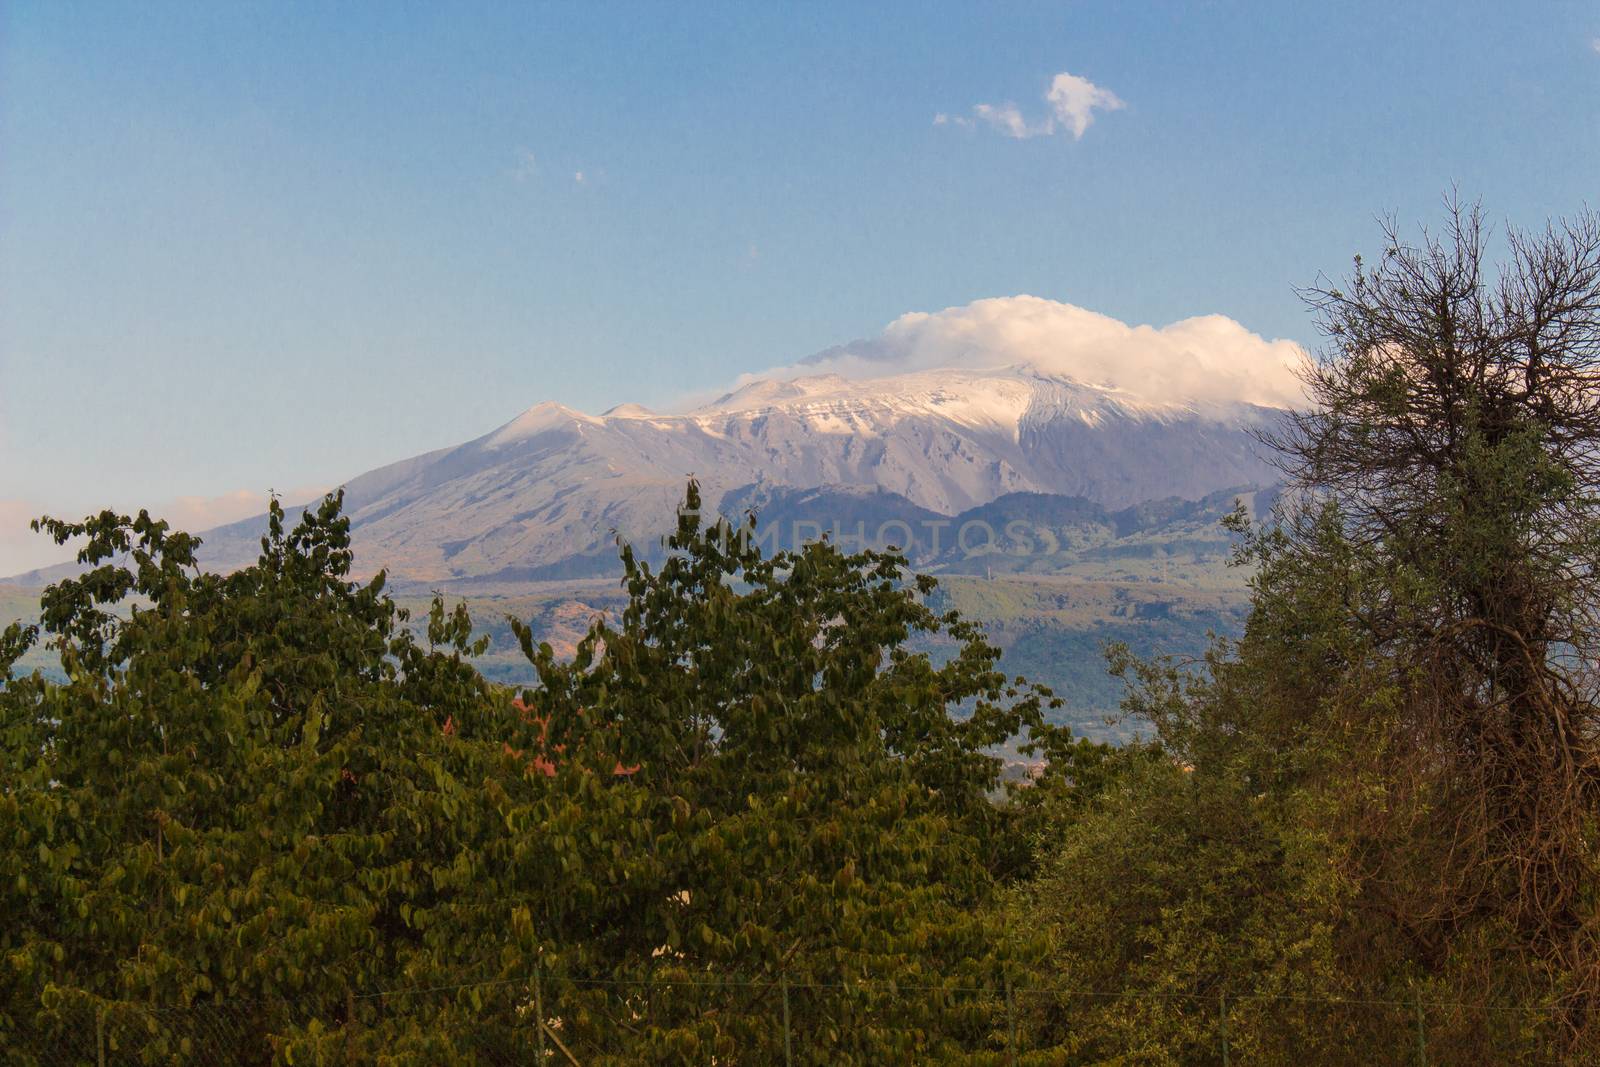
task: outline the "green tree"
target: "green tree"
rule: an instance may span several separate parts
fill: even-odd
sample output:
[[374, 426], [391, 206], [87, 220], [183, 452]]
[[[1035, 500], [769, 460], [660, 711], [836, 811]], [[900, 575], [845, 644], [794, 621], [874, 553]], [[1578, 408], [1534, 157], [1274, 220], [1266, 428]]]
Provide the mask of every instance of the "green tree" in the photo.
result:
[[[1129, 685], [1126, 710], [1155, 727], [1154, 741], [1122, 750], [1108, 761], [1091, 792], [1041, 838], [1042, 871], [1012, 898], [1015, 919], [1047, 933], [1049, 983], [1082, 995], [1042, 999], [1032, 1020], [1038, 1042], [1063, 1042], [1086, 1062], [1219, 1064], [1225, 1038], [1240, 1061], [1338, 1063], [1407, 1062], [1415, 1047], [1406, 954], [1385, 924], [1356, 921], [1353, 865], [1363, 842], [1365, 806], [1387, 786], [1375, 766], [1397, 701], [1396, 664], [1378, 652], [1354, 618], [1387, 598], [1387, 591], [1345, 539], [1336, 510], [1327, 510], [1293, 542], [1280, 530], [1250, 531], [1240, 515], [1241, 561], [1255, 563], [1253, 612], [1238, 642], [1217, 642], [1202, 663], [1142, 662], [1115, 650], [1111, 666]], [[1379, 1002], [1399, 996], [1408, 1002], [1403, 1013]]]
[[1600, 329], [1600, 218], [1590, 213], [1537, 233], [1508, 232], [1509, 260], [1496, 269], [1486, 258], [1487, 231], [1477, 209], [1454, 208], [1443, 236], [1408, 245], [1389, 227], [1386, 255], [1370, 270], [1359, 264], [1348, 285], [1312, 295], [1333, 344], [1307, 375], [1312, 404], [1277, 441], [1287, 469], [1305, 494], [1338, 502], [1344, 533], [1356, 550], [1369, 554], [1390, 597], [1356, 621], [1379, 652], [1404, 667], [1385, 748], [1389, 801], [1367, 812], [1375, 844], [1363, 851], [1359, 876], [1404, 926], [1411, 953], [1435, 967], [1479, 957], [1483, 992], [1511, 965], [1555, 998], [1577, 1047], [1600, 1048], [1600, 915], [1596, 911], [1600, 864], [1594, 834], [1600, 807], [1600, 707], [1594, 700], [1600, 628]]
[[[632, 1047], [632, 1057], [779, 1062], [779, 983], [787, 983], [799, 1063], [960, 1062], [997, 1047], [999, 992], [1006, 978], [1003, 932], [985, 906], [1028, 863], [1021, 812], [993, 804], [1000, 763], [986, 750], [1028, 730], [1056, 744], [1042, 717], [1049, 694], [1019, 686], [996, 669], [998, 653], [972, 624], [925, 607], [929, 579], [909, 580], [902, 557], [870, 552], [847, 555], [824, 543], [763, 559], [748, 527], [699, 523], [699, 490], [692, 484], [665, 562], [656, 571], [623, 548], [628, 604], [614, 625], [598, 624], [569, 663], [520, 635], [541, 679], [523, 698], [545, 721], [563, 764], [553, 779], [589, 782], [581, 804], [531, 819], [570, 819], [555, 843], [519, 836], [489, 862], [532, 891], [514, 921], [524, 933], [507, 974], [540, 968], [571, 1012], [571, 1033], [593, 1048]], [[610, 858], [618, 835], [597, 829], [601, 796], [627, 803], [622, 873]], [[953, 654], [940, 666], [912, 643], [937, 636], [953, 643]], [[582, 908], [555, 886], [582, 877]]]
[[[87, 1013], [106, 1011], [114, 1029], [151, 1062], [191, 1054], [197, 1042], [227, 1039], [236, 1062], [261, 1062], [326, 1028], [353, 1024], [351, 992], [394, 986], [432, 946], [405, 918], [418, 909], [447, 907], [457, 898], [445, 875], [487, 822], [478, 785], [504, 759], [494, 748], [450, 745], [440, 726], [451, 717], [469, 724], [496, 713], [487, 689], [467, 663], [469, 626], [437, 606], [427, 629], [447, 648], [419, 647], [377, 580], [350, 584], [348, 523], [331, 497], [288, 533], [276, 503], [259, 564], [223, 578], [194, 568], [195, 540], [148, 518], [103, 514], [80, 524], [43, 521], [56, 538], [87, 537], [80, 559], [93, 569], [46, 591], [42, 614], [69, 681], [13, 680], [0, 695], [8, 776], [0, 794], [0, 905], [9, 919], [0, 937], [0, 1041], [15, 1032], [14, 1061], [45, 1050], [25, 1046], [23, 1034], [81, 1035]], [[140, 1007], [178, 1008], [246, 1000], [257, 1009], [171, 1015], [150, 1035]]]
[[[522, 1062], [544, 1040], [582, 1050], [584, 1063], [776, 1062], [786, 988], [797, 1062], [960, 1061], [999, 1056], [1009, 943], [987, 905], [1001, 885], [1027, 871], [1030, 808], [994, 805], [1000, 763], [986, 750], [1022, 731], [1061, 745], [1042, 720], [1049, 695], [1018, 685], [995, 669], [998, 654], [968, 622], [931, 613], [901, 558], [816, 545], [767, 559], [725, 522], [702, 528], [694, 485], [659, 571], [624, 551], [628, 605], [614, 623], [598, 622], [573, 661], [562, 663], [517, 625], [541, 681], [517, 700], [477, 676], [470, 618], [437, 602], [418, 634], [376, 580], [352, 583], [349, 523], [332, 496], [289, 531], [275, 503], [258, 564], [224, 577], [195, 566], [196, 541], [144, 515], [41, 524], [59, 539], [84, 536], [86, 573], [45, 593], [41, 627], [60, 655], [68, 681], [7, 677], [0, 700], [0, 1043], [8, 1062], [29, 1063], [88, 1039], [101, 1017], [120, 1057], [156, 1063], [225, 1055], [230, 1062]], [[14, 628], [0, 645], [7, 669], [34, 636]], [[952, 653], [936, 665], [916, 641], [941, 640]]]
[[1380, 264], [1312, 297], [1333, 343], [1306, 368], [1311, 402], [1273, 442], [1292, 480], [1286, 506], [1268, 529], [1235, 518], [1243, 561], [1254, 566], [1251, 616], [1239, 642], [1219, 645], [1197, 670], [1121, 661], [1133, 683], [1128, 708], [1156, 724], [1155, 763], [1128, 752], [1101, 794], [1043, 838], [1041, 878], [1018, 898], [1018, 920], [1047, 930], [1061, 981], [1118, 997], [1050, 1003], [1035, 1021], [1042, 1033], [1079, 1042], [1087, 1061], [1216, 1062], [1221, 1044], [1225, 995], [1232, 1046], [1248, 1059], [1411, 1062], [1418, 1010], [1439, 1062], [1593, 1062], [1600, 963], [1595, 828], [1600, 822], [1600, 713], [1593, 702], [1600, 518], [1594, 460], [1600, 441], [1600, 223], [1592, 214], [1540, 234], [1510, 234], [1511, 261], [1496, 274], [1486, 261], [1484, 227], [1476, 211], [1455, 209], [1443, 237], [1408, 246], [1390, 227]]

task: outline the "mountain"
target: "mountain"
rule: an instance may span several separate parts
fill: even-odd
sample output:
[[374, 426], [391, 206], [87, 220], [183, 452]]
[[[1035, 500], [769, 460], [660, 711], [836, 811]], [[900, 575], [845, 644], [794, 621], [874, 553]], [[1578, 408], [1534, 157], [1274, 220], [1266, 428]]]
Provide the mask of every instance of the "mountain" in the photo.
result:
[[[362, 569], [388, 568], [395, 580], [419, 583], [520, 582], [599, 575], [614, 567], [613, 530], [637, 544], [648, 544], [668, 526], [690, 475], [699, 479], [708, 505], [734, 515], [778, 490], [828, 490], [831, 499], [810, 501], [810, 516], [825, 524], [863, 506], [861, 493], [889, 493], [906, 502], [918, 522], [962, 513], [1016, 493], [1070, 497], [1107, 510], [1163, 499], [1196, 500], [1223, 489], [1271, 483], [1275, 472], [1261, 459], [1250, 431], [1271, 423], [1281, 412], [1250, 403], [1161, 403], [1024, 365], [1003, 368], [926, 370], [862, 381], [832, 375], [756, 380], [686, 413], [660, 414], [630, 403], [596, 416], [544, 402], [478, 439], [383, 467], [348, 481], [346, 499]], [[264, 522], [258, 518], [205, 532], [204, 561], [222, 568], [253, 560]], [[49, 571], [20, 576], [24, 585], [49, 580]]]
[[1171, 497], [1112, 511], [1084, 497], [1025, 492], [1008, 494], [950, 517], [921, 507], [902, 496], [877, 487], [820, 487], [797, 489], [755, 484], [724, 494], [721, 511], [731, 516], [756, 515], [755, 540], [765, 547], [792, 549], [824, 535], [845, 548], [891, 549], [904, 553], [915, 568], [940, 574], [983, 573], [1080, 574], [1113, 561], [1144, 561], [1123, 568], [1118, 578], [1151, 574], [1152, 562], [1181, 557], [1204, 564], [1225, 564], [1235, 541], [1220, 521], [1241, 500], [1256, 518], [1269, 514], [1278, 494], [1243, 485], [1211, 493], [1197, 501]]
[[[1104, 671], [1099, 649], [1120, 642], [1143, 654], [1199, 655], [1213, 632], [1234, 633], [1244, 616], [1244, 576], [1225, 566], [1232, 543], [1217, 521], [1241, 496], [1258, 516], [1271, 508], [1275, 472], [1259, 458], [1252, 433], [1281, 417], [1280, 409], [1243, 403], [1171, 403], [1018, 365], [992, 370], [929, 370], [864, 380], [828, 375], [754, 381], [692, 410], [669, 415], [626, 404], [597, 416], [543, 403], [474, 441], [391, 464], [353, 479], [346, 486], [361, 574], [387, 567], [395, 589], [422, 615], [430, 588], [466, 599], [493, 644], [479, 666], [499, 682], [527, 683], [530, 672], [503, 620], [508, 614], [530, 622], [538, 639], [569, 649], [593, 617], [620, 609], [613, 529], [648, 555], [675, 515], [688, 476], [699, 478], [707, 506], [731, 517], [758, 516], [755, 536], [769, 547], [787, 547], [825, 534], [848, 547], [898, 547], [921, 570], [940, 575], [942, 601], [982, 623], [1004, 654], [1003, 667], [1057, 687], [1069, 703], [1060, 715], [1090, 737], [1125, 738], [1132, 727], [1105, 725], [1120, 688]], [[223, 569], [254, 561], [265, 522], [258, 518], [204, 532], [203, 562]], [[37, 588], [71, 571], [56, 568], [19, 577], [10, 602], [0, 596], [0, 622], [37, 615]], [[42, 649], [26, 666], [57, 669]]]

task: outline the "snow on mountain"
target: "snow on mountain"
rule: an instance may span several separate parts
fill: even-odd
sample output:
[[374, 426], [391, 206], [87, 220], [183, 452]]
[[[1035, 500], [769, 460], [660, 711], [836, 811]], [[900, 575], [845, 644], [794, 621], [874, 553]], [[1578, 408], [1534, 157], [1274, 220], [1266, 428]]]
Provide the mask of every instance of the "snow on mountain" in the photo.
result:
[[[867, 486], [899, 494], [917, 506], [949, 516], [1016, 491], [1080, 496], [1112, 509], [1166, 496], [1196, 499], [1223, 488], [1274, 480], [1249, 432], [1276, 417], [1278, 409], [1242, 403], [1160, 401], [1019, 365], [987, 369], [933, 369], [855, 381], [833, 374], [753, 381], [695, 410], [664, 415], [630, 403], [594, 417], [554, 403], [539, 404], [479, 439], [375, 470], [347, 483], [347, 499], [362, 567], [387, 567], [398, 578], [427, 583], [463, 579], [524, 580], [589, 572], [614, 557], [612, 530], [643, 544], [666, 528], [690, 475], [700, 480], [708, 505], [754, 484], [778, 487]], [[262, 524], [257, 519], [206, 534], [206, 554], [219, 566], [252, 559]]]
[[[1021, 294], [900, 316], [873, 337], [825, 350], [783, 369], [742, 381], [731, 391], [694, 409], [666, 413], [627, 403], [595, 416], [555, 403], [539, 403], [480, 438], [369, 471], [346, 485], [360, 565], [420, 582], [571, 576], [614, 560], [611, 530], [646, 546], [668, 525], [689, 476], [699, 478], [708, 504], [760, 499], [800, 501], [790, 490], [827, 489], [808, 501], [844, 501], [854, 490], [903, 498], [905, 506], [951, 516], [1019, 492], [1079, 497], [1112, 511], [1158, 498], [1198, 499], [1218, 490], [1275, 482], [1250, 433], [1305, 400], [1297, 372], [1306, 355], [1293, 341], [1265, 339], [1225, 316], [1206, 315], [1161, 326], [1130, 325], [1070, 304]], [[207, 562], [223, 568], [254, 560], [263, 523], [258, 518], [205, 532]]]

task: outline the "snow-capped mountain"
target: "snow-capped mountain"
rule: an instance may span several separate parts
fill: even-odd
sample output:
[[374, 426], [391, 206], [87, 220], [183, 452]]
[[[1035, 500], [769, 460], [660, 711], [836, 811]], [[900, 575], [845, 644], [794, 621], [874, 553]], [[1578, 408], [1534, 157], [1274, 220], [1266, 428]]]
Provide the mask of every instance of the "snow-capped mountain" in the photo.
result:
[[[539, 404], [479, 439], [380, 468], [349, 481], [346, 498], [363, 567], [387, 567], [397, 578], [424, 583], [467, 579], [527, 579], [579, 573], [613, 557], [612, 530], [643, 543], [666, 528], [691, 474], [701, 482], [708, 505], [748, 498], [751, 485], [800, 488], [835, 486], [879, 487], [933, 512], [950, 515], [1019, 491], [1079, 496], [1111, 509], [1166, 496], [1194, 500], [1226, 487], [1270, 483], [1274, 477], [1249, 432], [1277, 417], [1278, 409], [1247, 404], [1158, 402], [1021, 365], [1003, 368], [926, 370], [862, 381], [831, 375], [754, 381], [692, 411], [662, 415], [628, 403], [596, 417], [552, 403]], [[208, 532], [206, 556], [220, 566], [253, 559], [263, 523], [256, 519]]]

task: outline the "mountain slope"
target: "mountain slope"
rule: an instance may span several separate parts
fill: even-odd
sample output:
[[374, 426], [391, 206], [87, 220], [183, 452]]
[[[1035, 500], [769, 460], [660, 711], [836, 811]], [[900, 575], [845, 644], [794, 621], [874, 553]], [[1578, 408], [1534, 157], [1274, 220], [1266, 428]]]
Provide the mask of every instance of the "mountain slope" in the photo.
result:
[[[668, 526], [690, 475], [700, 479], [707, 502], [737, 507], [755, 486], [771, 488], [864, 487], [887, 491], [930, 513], [950, 516], [1017, 492], [1079, 497], [1110, 510], [1157, 498], [1195, 499], [1228, 487], [1269, 483], [1273, 471], [1258, 457], [1250, 431], [1275, 419], [1278, 410], [1251, 405], [1158, 403], [1022, 365], [1000, 369], [923, 371], [864, 381], [831, 375], [755, 381], [685, 414], [661, 415], [630, 404], [595, 417], [552, 403], [540, 404], [479, 439], [390, 465], [355, 478], [345, 487], [362, 569], [388, 568], [401, 581], [532, 580], [598, 574], [613, 565], [612, 531], [643, 545]], [[208, 532], [203, 555], [214, 566], [237, 566], [254, 558], [263, 522], [257, 518]], [[34, 585], [49, 573], [23, 576]]]

